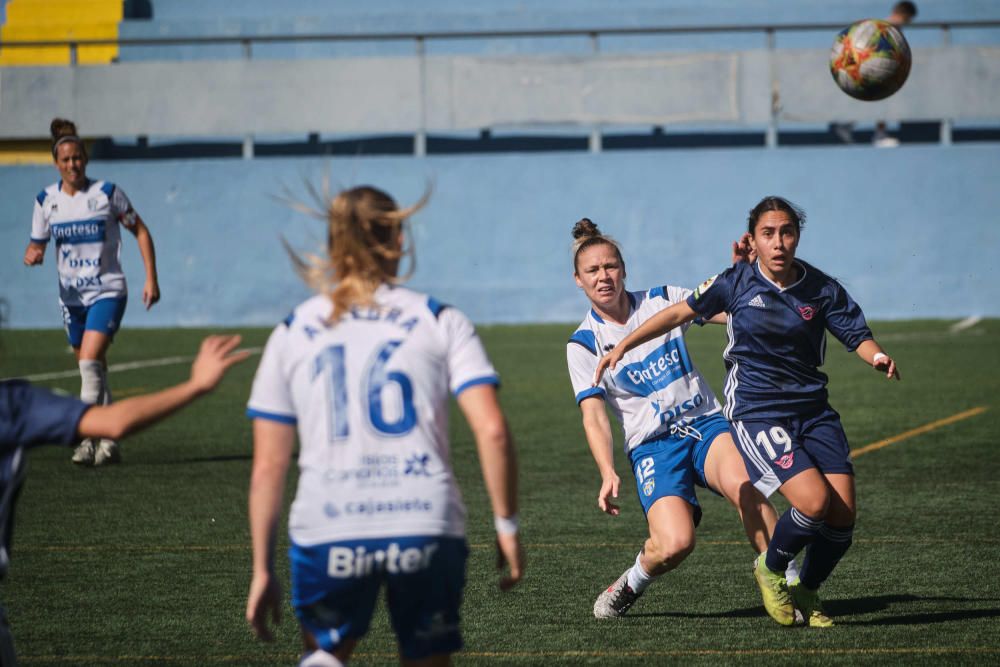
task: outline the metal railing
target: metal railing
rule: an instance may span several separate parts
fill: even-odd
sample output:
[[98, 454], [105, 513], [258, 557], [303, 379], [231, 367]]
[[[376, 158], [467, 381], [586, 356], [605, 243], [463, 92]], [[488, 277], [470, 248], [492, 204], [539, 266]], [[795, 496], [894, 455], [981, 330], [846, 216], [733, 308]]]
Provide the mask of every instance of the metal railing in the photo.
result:
[[[718, 25], [665, 26], [602, 28], [534, 29], [353, 33], [347, 32], [270, 34], [235, 36], [200, 36], [42, 40], [0, 40], [0, 49], [9, 48], [69, 47], [71, 65], [77, 65], [79, 48], [97, 46], [147, 46], [242, 45], [244, 58], [253, 58], [253, 44], [325, 42], [387, 42], [412, 41], [418, 54], [427, 41], [576, 37], [588, 37], [598, 50], [600, 37], [731, 33], [758, 34], [772, 36], [782, 32], [837, 31], [847, 26], [843, 23], [802, 23]], [[965, 20], [918, 22], [907, 25], [906, 31], [935, 29], [941, 31], [942, 44], [947, 45], [951, 42], [950, 33], [955, 29], [1000, 28], [1000, 19], [994, 20]], [[774, 41], [768, 38], [768, 46], [774, 48]]]

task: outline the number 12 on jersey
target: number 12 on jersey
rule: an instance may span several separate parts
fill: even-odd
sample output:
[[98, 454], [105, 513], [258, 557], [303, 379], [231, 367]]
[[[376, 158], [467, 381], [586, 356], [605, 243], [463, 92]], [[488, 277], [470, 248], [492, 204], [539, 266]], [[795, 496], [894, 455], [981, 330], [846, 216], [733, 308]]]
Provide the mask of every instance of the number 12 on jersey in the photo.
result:
[[[413, 399], [412, 381], [401, 371], [387, 371], [386, 366], [392, 354], [403, 341], [393, 340], [378, 348], [366, 364], [367, 368], [359, 399], [365, 401], [365, 412], [369, 424], [378, 434], [391, 437], [404, 435], [413, 429], [417, 420]], [[331, 442], [343, 440], [350, 436], [349, 405], [345, 345], [334, 345], [325, 348], [315, 357], [311, 377], [312, 381], [324, 376], [329, 407], [328, 436]], [[383, 399], [383, 390], [395, 388], [400, 396], [400, 410], [396, 416], [386, 415], [386, 405]]]

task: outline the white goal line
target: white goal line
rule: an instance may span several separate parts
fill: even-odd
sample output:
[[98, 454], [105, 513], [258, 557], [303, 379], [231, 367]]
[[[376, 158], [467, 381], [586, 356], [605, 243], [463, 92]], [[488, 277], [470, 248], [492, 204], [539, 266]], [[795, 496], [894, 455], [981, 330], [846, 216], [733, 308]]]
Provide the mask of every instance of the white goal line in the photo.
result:
[[[175, 356], [156, 359], [111, 364], [107, 367], [109, 373], [178, 364], [189, 363], [194, 360], [195, 356]], [[32, 382], [79, 377], [79, 369], [22, 376], [21, 378]], [[262, 351], [263, 347], [253, 347], [249, 348], [242, 348], [236, 351], [244, 351], [254, 354], [258, 354]]]

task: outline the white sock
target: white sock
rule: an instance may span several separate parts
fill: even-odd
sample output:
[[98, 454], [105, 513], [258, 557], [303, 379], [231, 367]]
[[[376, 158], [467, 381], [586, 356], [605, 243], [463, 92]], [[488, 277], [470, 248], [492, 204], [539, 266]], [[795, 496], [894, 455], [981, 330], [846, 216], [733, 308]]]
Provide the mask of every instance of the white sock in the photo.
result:
[[317, 650], [305, 655], [304, 655], [298, 664], [298, 667], [343, 667], [343, 663], [333, 655], [322, 650]]
[[102, 393], [101, 400], [101, 405], [107, 405], [112, 403], [112, 395], [107, 374], [107, 368], [102, 362], [100, 373]]
[[640, 594], [652, 583], [655, 578], [647, 573], [641, 565], [641, 560], [642, 552], [640, 551], [632, 568], [628, 571], [627, 584], [635, 593]]
[[789, 561], [785, 574], [786, 580], [789, 583], [800, 577], [800, 572], [799, 567], [796, 561], [793, 559]]
[[98, 404], [102, 402], [103, 387], [102, 376], [102, 363], [98, 360], [88, 359], [78, 361], [81, 378], [81, 382], [80, 399], [84, 402], [90, 404]]

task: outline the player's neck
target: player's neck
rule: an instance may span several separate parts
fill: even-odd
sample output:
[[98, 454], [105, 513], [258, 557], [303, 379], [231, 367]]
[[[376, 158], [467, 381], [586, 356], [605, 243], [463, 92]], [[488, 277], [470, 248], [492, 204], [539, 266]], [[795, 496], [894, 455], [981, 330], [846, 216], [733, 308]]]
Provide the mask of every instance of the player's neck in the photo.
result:
[[85, 179], [80, 183], [75, 185], [65, 180], [61, 180], [60, 188], [62, 192], [70, 196], [73, 196], [79, 192], [86, 189], [87, 179]]
[[795, 283], [799, 277], [799, 269], [794, 260], [789, 266], [780, 272], [773, 272], [762, 262], [758, 262], [758, 268], [765, 277], [779, 287], [783, 289]]
[[618, 299], [614, 305], [608, 308], [592, 304], [595, 311], [606, 321], [610, 321], [616, 324], [622, 325], [626, 324], [631, 313], [631, 304], [627, 294], [623, 291], [620, 299]]

